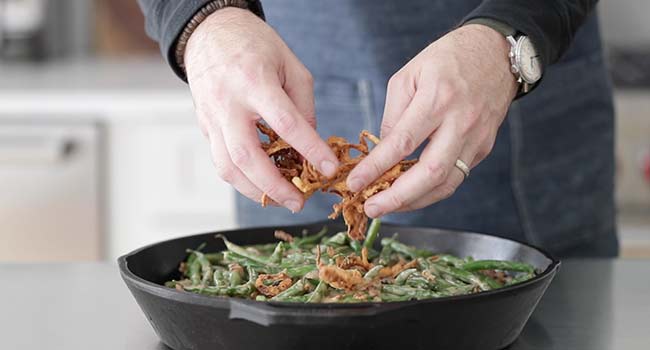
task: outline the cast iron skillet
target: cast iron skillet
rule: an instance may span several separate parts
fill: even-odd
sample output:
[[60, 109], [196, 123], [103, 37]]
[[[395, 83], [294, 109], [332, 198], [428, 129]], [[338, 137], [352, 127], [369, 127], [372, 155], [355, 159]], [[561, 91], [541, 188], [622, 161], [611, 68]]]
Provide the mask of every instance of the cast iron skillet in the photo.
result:
[[[204, 251], [215, 251], [225, 249], [223, 243], [214, 237], [214, 232], [175, 239], [151, 245], [122, 256], [118, 260], [122, 277], [161, 340], [172, 349], [235, 349], [239, 350], [290, 349], [324, 349], [333, 350], [356, 349], [438, 349], [494, 350], [504, 348], [516, 339], [559, 268], [560, 263], [539, 249], [509, 240], [481, 234], [425, 228], [399, 227], [383, 224], [380, 235], [385, 237], [397, 232], [401, 241], [411, 245], [460, 256], [472, 256], [477, 259], [504, 259], [528, 262], [543, 272], [533, 279], [517, 285], [472, 295], [396, 303], [317, 304], [270, 303], [230, 298], [213, 297], [177, 291], [160, 285], [165, 281], [178, 276], [178, 265], [186, 256], [186, 249], [208, 243]], [[274, 242], [273, 232], [276, 227], [267, 227], [221, 232], [230, 240], [238, 244], [250, 244]], [[283, 229], [297, 236], [304, 228], [316, 233], [323, 225], [328, 225], [332, 234], [345, 229], [341, 224], [329, 222], [283, 227]]]

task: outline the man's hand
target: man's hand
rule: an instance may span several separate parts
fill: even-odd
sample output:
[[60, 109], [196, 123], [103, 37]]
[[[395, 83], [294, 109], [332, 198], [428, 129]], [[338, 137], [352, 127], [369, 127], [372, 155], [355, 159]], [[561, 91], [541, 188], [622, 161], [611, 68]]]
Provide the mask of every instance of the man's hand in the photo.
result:
[[274, 201], [295, 212], [302, 208], [303, 196], [294, 186], [285, 180], [262, 149], [255, 125], [256, 121], [262, 118], [285, 140], [326, 176], [334, 175], [339, 161], [315, 130], [315, 116], [312, 78], [310, 73], [295, 56], [273, 29], [249, 11], [236, 8], [226, 8], [213, 13], [199, 26], [189, 39], [185, 54], [187, 74], [201, 128], [210, 142], [213, 161], [221, 178], [235, 187], [239, 192], [258, 202], [264, 192]]
[[388, 84], [387, 96], [381, 131], [382, 140], [372, 151], [351, 173], [347, 181], [348, 187], [355, 192], [371, 183], [392, 166], [412, 153], [428, 138], [428, 143], [422, 153], [418, 163], [396, 181], [388, 190], [378, 193], [365, 203], [365, 213], [371, 217], [377, 217], [391, 212], [413, 210], [421, 208], [451, 196], [464, 179], [463, 173], [454, 167], [456, 160], [460, 159], [471, 167], [475, 166], [487, 156], [493, 147], [498, 129], [516, 92], [517, 84], [514, 76], [509, 70], [509, 45], [502, 35], [490, 28], [480, 25], [467, 25], [447, 34], [426, 48], [391, 78]]

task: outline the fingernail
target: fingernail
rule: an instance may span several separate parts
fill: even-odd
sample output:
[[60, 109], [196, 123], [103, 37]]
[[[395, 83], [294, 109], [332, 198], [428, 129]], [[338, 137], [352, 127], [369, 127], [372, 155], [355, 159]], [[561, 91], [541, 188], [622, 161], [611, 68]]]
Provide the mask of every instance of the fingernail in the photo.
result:
[[325, 160], [321, 162], [320, 167], [321, 165], [321, 170], [325, 176], [330, 177], [335, 175], [337, 168], [336, 164], [328, 160]]
[[375, 218], [381, 215], [381, 212], [380, 207], [374, 204], [367, 204], [365, 210], [367, 215], [372, 218]]
[[292, 200], [288, 200], [284, 202], [284, 206], [288, 208], [292, 213], [296, 213], [296, 212], [300, 211], [300, 205], [298, 201]]
[[355, 178], [350, 178], [348, 181], [348, 186], [351, 191], [356, 192], [357, 192], [362, 189], [363, 185], [363, 184], [362, 180], [357, 177], [353, 177]]

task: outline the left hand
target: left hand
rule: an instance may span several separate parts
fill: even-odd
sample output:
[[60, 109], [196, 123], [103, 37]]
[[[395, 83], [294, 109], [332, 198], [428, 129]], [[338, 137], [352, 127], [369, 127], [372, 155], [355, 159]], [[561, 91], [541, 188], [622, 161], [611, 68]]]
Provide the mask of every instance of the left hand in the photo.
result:
[[473, 168], [489, 154], [494, 144], [497, 132], [517, 91], [516, 79], [510, 71], [508, 55], [510, 46], [502, 35], [489, 27], [481, 25], [467, 25], [452, 31], [427, 47], [392, 77], [388, 83], [386, 103], [381, 129], [382, 140], [363, 161], [356, 166], [347, 179], [348, 187], [353, 191], [358, 191], [370, 184], [395, 164], [413, 153], [420, 144], [429, 139], [416, 165], [396, 180], [390, 188], [371, 197], [365, 204], [365, 213], [371, 217], [376, 217], [396, 211], [406, 211], [422, 208], [451, 196], [464, 179], [464, 174], [454, 166], [458, 158]]

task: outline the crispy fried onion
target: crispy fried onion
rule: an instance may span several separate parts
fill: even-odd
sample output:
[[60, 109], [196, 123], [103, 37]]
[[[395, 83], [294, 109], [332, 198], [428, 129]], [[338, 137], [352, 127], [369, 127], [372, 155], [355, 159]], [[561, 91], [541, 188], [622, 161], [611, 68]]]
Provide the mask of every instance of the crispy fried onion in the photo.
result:
[[255, 282], [255, 286], [258, 291], [262, 294], [268, 297], [272, 297], [275, 296], [288, 288], [292, 285], [292, 280], [286, 273], [282, 272], [275, 274], [260, 274]]
[[393, 278], [395, 277], [404, 270], [417, 267], [418, 263], [417, 260], [413, 260], [407, 263], [403, 260], [401, 260], [395, 264], [391, 266], [382, 268], [379, 272], [378, 276], [381, 278], [389, 278], [387, 277]]
[[[262, 148], [273, 161], [283, 177], [294, 184], [303, 193], [305, 200], [317, 191], [333, 193], [341, 197], [341, 201], [333, 206], [333, 213], [329, 215], [329, 219], [336, 219], [341, 213], [348, 228], [347, 232], [349, 237], [354, 240], [360, 240], [364, 238], [368, 219], [363, 208], [365, 201], [373, 195], [390, 187], [397, 178], [415, 164], [416, 160], [404, 160], [399, 162], [374, 182], [360, 192], [351, 192], [345, 182], [350, 171], [369, 153], [368, 141], [377, 144], [379, 139], [367, 131], [361, 131], [358, 144], [347, 142], [344, 138], [332, 136], [326, 141], [338, 158], [340, 165], [336, 174], [330, 178], [323, 176], [294, 149], [283, 140], [269, 127], [262, 123], [257, 123], [258, 130], [267, 137], [268, 141], [262, 143]], [[266, 206], [270, 200], [265, 193], [261, 199], [262, 206]], [[357, 156], [350, 155], [352, 150], [358, 152]]]
[[374, 265], [368, 261], [367, 256], [367, 248], [364, 247], [362, 250], [362, 255], [360, 256], [353, 254], [343, 257], [341, 256], [337, 257], [335, 261], [337, 266], [342, 269], [361, 269], [365, 271], [370, 270]]
[[334, 288], [345, 290], [353, 290], [362, 288], [367, 284], [360, 272], [355, 269], [346, 270], [334, 265], [326, 265], [319, 268], [319, 279], [325, 282]]
[[[367, 288], [369, 284], [363, 277], [361, 273], [358, 269], [345, 269], [346, 266], [350, 267], [354, 266], [358, 263], [363, 263], [363, 259], [357, 256], [351, 255], [345, 258], [340, 257], [342, 260], [337, 259], [336, 265], [326, 265], [322, 263], [320, 245], [317, 246], [316, 262], [318, 269], [318, 278], [332, 287], [336, 289], [351, 291], [352, 290], [361, 290]], [[370, 266], [366, 258], [365, 263]], [[355, 259], [353, 258], [359, 258], [359, 262]]]
[[294, 237], [290, 234], [285, 231], [281, 230], [275, 230], [274, 235], [274, 237], [283, 241], [288, 242], [292, 242], [294, 239]]

